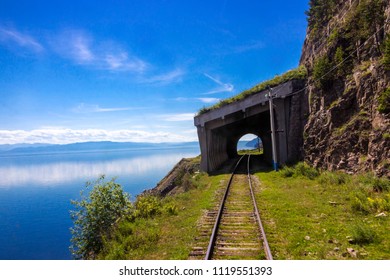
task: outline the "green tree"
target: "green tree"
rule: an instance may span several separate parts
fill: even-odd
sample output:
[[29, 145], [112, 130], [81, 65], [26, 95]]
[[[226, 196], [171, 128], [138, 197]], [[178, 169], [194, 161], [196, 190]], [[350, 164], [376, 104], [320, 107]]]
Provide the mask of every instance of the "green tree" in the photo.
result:
[[385, 114], [390, 113], [390, 88], [388, 88], [379, 96], [378, 101], [379, 105], [378, 107], [378, 111]]
[[319, 31], [326, 26], [337, 6], [337, 0], [309, 0], [309, 9], [306, 13], [309, 28], [315, 36], [319, 36]]
[[383, 60], [382, 59], [385, 68], [386, 70], [390, 70], [390, 35], [388, 35], [384, 43]]
[[322, 56], [324, 57], [320, 57], [315, 61], [313, 69], [313, 77], [315, 81], [315, 84], [323, 89], [324, 89], [328, 88], [333, 80], [332, 65], [327, 56]]
[[123, 191], [122, 186], [116, 183], [114, 178], [109, 181], [105, 181], [105, 177], [102, 176], [94, 182], [86, 184], [86, 188], [89, 192], [87, 196], [82, 190], [81, 195], [81, 200], [77, 201], [72, 200], [71, 203], [76, 207], [70, 213], [75, 226], [71, 229], [72, 236], [70, 250], [75, 259], [94, 259], [101, 250], [105, 239], [109, 237], [119, 219], [132, 213], [133, 207], [128, 194]]
[[344, 52], [342, 47], [340, 46], [338, 47], [337, 48], [334, 57], [334, 62], [337, 67], [337, 75], [339, 76], [343, 76], [345, 73], [345, 65], [343, 65], [344, 61]]

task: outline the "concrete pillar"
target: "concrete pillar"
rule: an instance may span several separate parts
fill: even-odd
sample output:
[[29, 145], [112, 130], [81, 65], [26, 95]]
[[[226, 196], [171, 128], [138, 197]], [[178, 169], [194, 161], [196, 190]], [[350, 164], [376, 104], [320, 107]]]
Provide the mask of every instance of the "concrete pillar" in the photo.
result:
[[275, 107], [274, 107], [276, 118], [277, 141], [278, 159], [279, 164], [285, 164], [288, 158], [287, 135], [286, 113], [285, 104], [285, 99], [275, 99], [274, 101]]
[[197, 126], [197, 130], [200, 147], [201, 155], [201, 161], [200, 166], [201, 170], [207, 171], [209, 170], [208, 157], [209, 159], [207, 135], [208, 133], [205, 127], [203, 126]]

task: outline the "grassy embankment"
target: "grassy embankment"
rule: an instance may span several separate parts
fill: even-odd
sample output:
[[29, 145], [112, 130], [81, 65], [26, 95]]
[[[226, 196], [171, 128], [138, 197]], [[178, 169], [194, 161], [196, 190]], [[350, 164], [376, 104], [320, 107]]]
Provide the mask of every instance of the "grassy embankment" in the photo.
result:
[[[135, 219], [125, 220], [120, 222], [111, 239], [105, 243], [105, 248], [98, 258], [103, 259], [187, 259], [191, 249], [191, 244], [193, 244], [197, 235], [197, 222], [206, 210], [212, 208], [216, 202], [214, 201], [216, 191], [224, 185], [224, 181], [227, 175], [219, 175], [210, 177], [204, 173], [190, 174], [186, 173], [181, 179], [180, 184], [185, 186], [183, 192], [172, 196], [168, 196], [164, 198], [159, 198], [148, 196], [143, 199], [139, 199], [135, 204], [136, 211], [143, 212]], [[199, 162], [199, 157], [193, 160]]]
[[[301, 163], [292, 168], [286, 168], [279, 172], [261, 172], [254, 174], [260, 181], [256, 191], [257, 198], [268, 240], [275, 259], [390, 259], [390, 182], [386, 179], [378, 179], [368, 175], [353, 176], [334, 172], [319, 172]], [[186, 259], [197, 235], [197, 224], [205, 210], [214, 208], [216, 190], [224, 188], [229, 175], [224, 174], [211, 176], [202, 173], [185, 176], [181, 183], [187, 185], [187, 191], [177, 195], [160, 199], [154, 198], [146, 198], [135, 207], [144, 214], [135, 219], [121, 222], [111, 240], [106, 242], [105, 249], [99, 258], [114, 259]]]
[[259, 155], [263, 154], [263, 150], [261, 147], [260, 149], [256, 148], [257, 149], [248, 149], [240, 150], [237, 152], [239, 156], [240, 155], [246, 155], [250, 154], [251, 155]]
[[260, 179], [261, 183], [257, 193], [257, 198], [259, 202], [259, 210], [263, 218], [268, 240], [275, 259], [390, 259], [390, 221], [389, 217], [390, 209], [390, 180], [376, 178], [369, 174], [352, 176], [337, 172], [320, 172], [301, 163], [292, 168], [286, 168], [280, 172], [257, 173], [256, 176]]

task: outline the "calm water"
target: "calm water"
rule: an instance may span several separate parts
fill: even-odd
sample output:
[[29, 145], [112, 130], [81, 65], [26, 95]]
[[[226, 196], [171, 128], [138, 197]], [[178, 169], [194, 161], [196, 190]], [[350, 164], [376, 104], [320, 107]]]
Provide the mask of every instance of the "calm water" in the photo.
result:
[[105, 174], [108, 178], [117, 177], [116, 181], [122, 185], [125, 191], [129, 192], [133, 197], [144, 190], [155, 186], [182, 157], [192, 157], [199, 154], [199, 146], [193, 145], [161, 150], [153, 149], [117, 151], [108, 151], [52, 154], [48, 155], [24, 155], [0, 157], [0, 259], [71, 259], [69, 248], [71, 235], [69, 229], [72, 225], [69, 214], [71, 208], [70, 199], [79, 199], [79, 192], [85, 186], [85, 182], [97, 179], [101, 174]]

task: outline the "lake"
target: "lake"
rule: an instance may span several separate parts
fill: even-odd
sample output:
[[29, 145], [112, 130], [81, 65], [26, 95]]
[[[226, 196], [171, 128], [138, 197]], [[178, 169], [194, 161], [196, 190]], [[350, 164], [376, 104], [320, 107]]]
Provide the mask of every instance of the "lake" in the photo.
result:
[[106, 150], [95, 151], [61, 152], [46, 154], [10, 154], [0, 156], [0, 259], [13, 260], [57, 260], [72, 259], [69, 249], [71, 235], [69, 229], [73, 224], [70, 218], [69, 212], [72, 208], [70, 201], [80, 198], [80, 192], [84, 187], [86, 182], [96, 180], [100, 175], [105, 174], [107, 179], [114, 177], [133, 198], [144, 190], [154, 187], [181, 158], [199, 156], [199, 146], [195, 143], [176, 145], [172, 147], [136, 149]]

